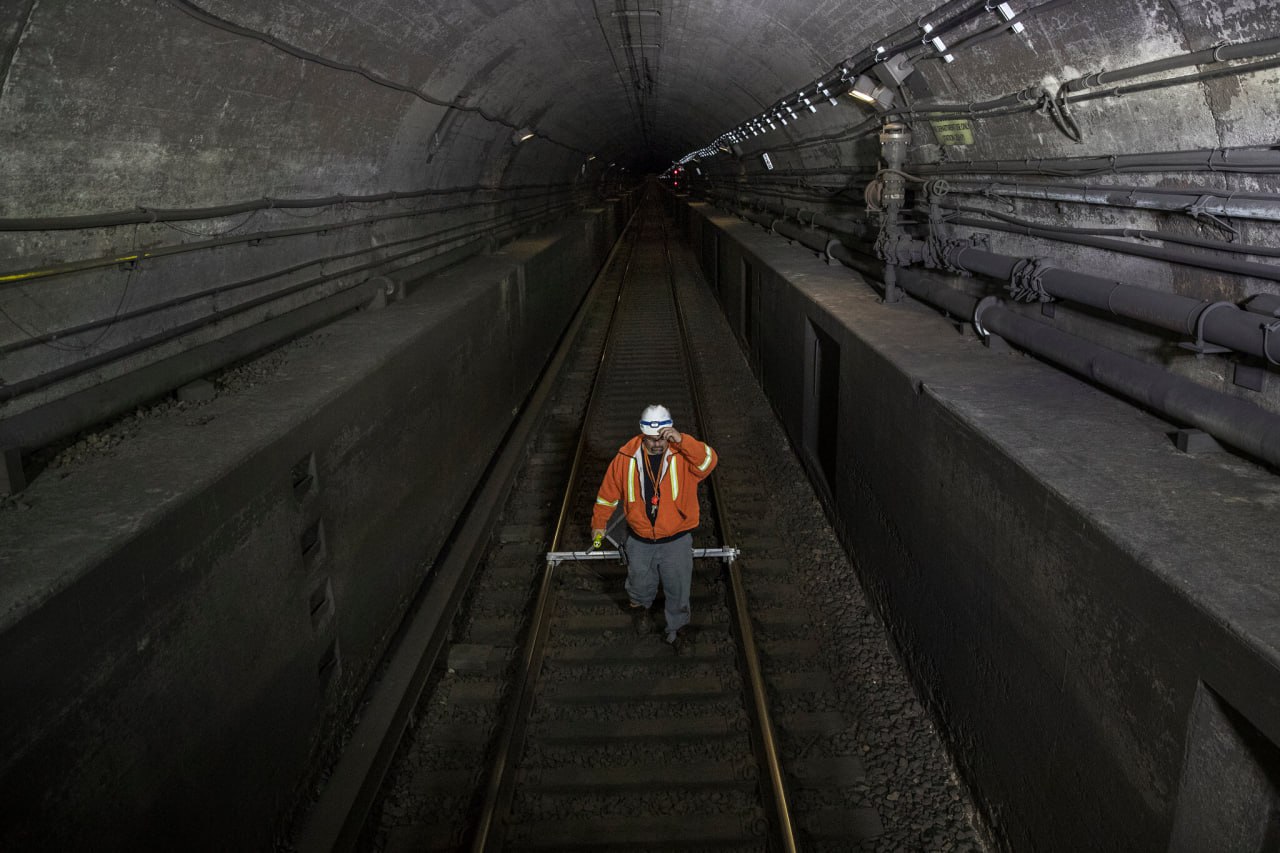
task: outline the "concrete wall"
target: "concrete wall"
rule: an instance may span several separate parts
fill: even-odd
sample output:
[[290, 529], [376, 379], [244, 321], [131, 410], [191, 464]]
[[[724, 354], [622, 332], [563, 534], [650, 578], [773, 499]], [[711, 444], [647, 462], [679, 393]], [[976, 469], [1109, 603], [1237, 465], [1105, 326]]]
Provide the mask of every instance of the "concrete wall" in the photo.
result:
[[24, 495], [24, 507], [0, 513], [0, 602], [0, 757], [0, 847], [7, 849], [266, 849], [319, 759], [332, 748], [400, 617], [617, 234], [625, 210], [595, 210], [417, 283], [408, 298], [383, 310], [353, 314], [297, 342], [258, 384], [201, 406], [154, 417], [113, 453], [39, 478]]
[[[691, 204], [684, 226], [769, 397], [802, 454], [921, 695], [941, 723], [968, 783], [976, 790], [1002, 843], [1011, 850], [1261, 850], [1274, 830], [1280, 725], [1280, 599], [1275, 590], [1273, 527], [1280, 491], [1275, 475], [1231, 455], [1188, 456], [1171, 446], [1164, 423], [1029, 357], [991, 351], [918, 303], [885, 306], [856, 274], [703, 204]], [[835, 407], [834, 453], [824, 458], [815, 421]], [[821, 374], [839, 365], [834, 395], [820, 400]], [[744, 270], [755, 276], [750, 326], [744, 308]]]
[[[913, 107], [980, 103], [1031, 88], [1056, 93], [1063, 83], [1101, 70], [1114, 71], [1219, 45], [1258, 41], [1280, 32], [1280, 4], [1210, 0], [1079, 0], [1044, 10], [1042, 4], [1010, 5], [1026, 16], [1026, 29], [957, 49], [952, 63], [921, 57], [906, 84]], [[912, 134], [906, 171], [918, 175], [936, 163], [1034, 163], [1039, 158], [1110, 156], [1269, 144], [1277, 125], [1276, 71], [1271, 68], [1075, 103], [1070, 110], [1081, 131], [1078, 142], [1059, 130], [1046, 109], [977, 116], [952, 115], [972, 133], [948, 138], [927, 115], [903, 115]], [[741, 156], [717, 155], [695, 165], [706, 177], [691, 180], [693, 187], [709, 184], [753, 202], [768, 201], [864, 223], [868, 218], [861, 189], [880, 164], [879, 123], [845, 96], [838, 108], [821, 104], [818, 112], [740, 143]], [[1235, 174], [1138, 169], [1130, 173], [1062, 176], [1002, 174], [989, 165], [947, 175], [953, 190], [941, 203], [981, 209], [1035, 224], [1084, 229], [1145, 230], [1176, 239], [1233, 241], [1274, 254], [1280, 235], [1273, 220], [1236, 217], [1216, 225], [1186, 212], [1057, 202], [980, 195], [987, 184], [1083, 183], [1090, 185], [1197, 188], [1196, 193], [1276, 193], [1280, 182], [1265, 170]], [[1071, 242], [998, 230], [949, 225], [945, 238], [981, 238], [992, 251], [1013, 256], [1047, 258], [1060, 267], [1158, 291], [1213, 301], [1240, 302], [1255, 295], [1280, 293], [1273, 265], [1255, 265], [1256, 277], [1215, 271]], [[1178, 346], [1187, 337], [1134, 321], [1125, 321], [1062, 299], [1052, 318], [1042, 317], [1039, 305], [1022, 305], [1007, 297], [1006, 281], [974, 277], [961, 285], [974, 294], [1000, 296], [1010, 310], [1026, 313], [1059, 329], [1160, 366], [1220, 392], [1280, 412], [1280, 380], [1268, 370], [1258, 391], [1235, 384], [1233, 367], [1222, 359], [1196, 359]], [[1208, 249], [1201, 254], [1202, 263], [1232, 263], [1246, 256]], [[1194, 73], [1189, 69], [1138, 78], [1144, 82]], [[924, 204], [920, 184], [910, 184], [911, 203]], [[848, 241], [853, 249], [873, 254], [872, 242]], [[929, 15], [936, 3], [910, 16]], [[761, 156], [767, 153], [773, 166], [767, 170]], [[1265, 366], [1246, 357], [1248, 367]], [[883, 42], [856, 42], [859, 48]]]

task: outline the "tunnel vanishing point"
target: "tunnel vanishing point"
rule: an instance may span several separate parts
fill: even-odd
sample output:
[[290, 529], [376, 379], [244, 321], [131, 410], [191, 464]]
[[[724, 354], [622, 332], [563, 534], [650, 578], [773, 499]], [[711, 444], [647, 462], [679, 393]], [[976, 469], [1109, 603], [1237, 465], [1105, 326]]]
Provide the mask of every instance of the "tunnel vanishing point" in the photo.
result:
[[998, 846], [1013, 851], [1264, 851], [1280, 846], [1280, 182], [1280, 6], [1269, 0], [704, 0], [285, 0], [8, 0], [0, 5], [0, 688], [0, 847], [7, 849], [267, 849], [307, 804], [395, 630], [641, 192], [661, 193], [819, 493], [912, 682], [936, 723]]

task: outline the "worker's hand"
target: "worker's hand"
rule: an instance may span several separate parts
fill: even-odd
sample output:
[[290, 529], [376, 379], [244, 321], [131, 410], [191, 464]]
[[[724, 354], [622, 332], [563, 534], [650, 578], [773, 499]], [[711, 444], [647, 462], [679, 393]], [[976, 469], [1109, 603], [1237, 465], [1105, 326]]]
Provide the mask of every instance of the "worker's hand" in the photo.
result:
[[658, 438], [659, 437], [670, 443], [680, 443], [683, 435], [672, 426], [667, 426], [660, 429]]
[[592, 532], [592, 548], [596, 550], [600, 549], [605, 535], [605, 529], [594, 529]]

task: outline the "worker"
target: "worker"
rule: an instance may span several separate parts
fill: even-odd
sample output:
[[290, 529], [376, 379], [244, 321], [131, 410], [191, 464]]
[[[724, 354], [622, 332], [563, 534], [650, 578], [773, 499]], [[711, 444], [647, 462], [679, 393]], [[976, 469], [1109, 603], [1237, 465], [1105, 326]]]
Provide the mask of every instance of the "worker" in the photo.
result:
[[669, 409], [658, 404], [646, 407], [640, 416], [640, 433], [625, 443], [611, 460], [599, 489], [592, 517], [593, 545], [599, 548], [610, 518], [620, 503], [630, 534], [624, 545], [628, 567], [625, 587], [636, 634], [650, 634], [655, 627], [650, 611], [661, 582], [665, 597], [665, 638], [678, 655], [687, 651], [693, 552], [691, 531], [700, 523], [697, 485], [715, 469], [718, 459], [713, 449], [689, 434], [676, 430]]

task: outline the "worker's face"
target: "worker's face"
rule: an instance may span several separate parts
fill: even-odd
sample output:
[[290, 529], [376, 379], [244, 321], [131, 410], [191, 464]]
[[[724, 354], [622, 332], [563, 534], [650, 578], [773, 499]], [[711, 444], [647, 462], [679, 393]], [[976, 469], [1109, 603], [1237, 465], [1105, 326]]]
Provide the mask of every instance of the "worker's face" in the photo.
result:
[[642, 442], [645, 452], [649, 454], [655, 454], [663, 452], [667, 449], [668, 443], [665, 439], [657, 436], [642, 435]]

